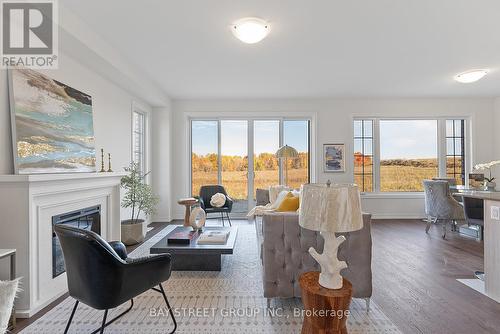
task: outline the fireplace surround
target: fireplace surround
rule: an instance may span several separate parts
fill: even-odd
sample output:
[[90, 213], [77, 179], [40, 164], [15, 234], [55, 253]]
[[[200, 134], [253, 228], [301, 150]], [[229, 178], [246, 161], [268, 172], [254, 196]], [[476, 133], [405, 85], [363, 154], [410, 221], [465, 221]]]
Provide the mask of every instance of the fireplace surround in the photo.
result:
[[16, 314], [20, 317], [29, 317], [37, 312], [67, 292], [66, 273], [61, 273], [54, 277], [53, 264], [53, 218], [84, 209], [100, 207], [100, 234], [106, 241], [120, 240], [120, 180], [126, 173], [81, 173], [75, 174], [15, 175], [0, 175], [0, 209], [2, 213], [2, 232], [0, 236], [0, 244], [5, 248], [17, 248], [17, 257], [16, 261], [18, 277], [22, 277], [21, 286], [22, 290], [16, 302]]

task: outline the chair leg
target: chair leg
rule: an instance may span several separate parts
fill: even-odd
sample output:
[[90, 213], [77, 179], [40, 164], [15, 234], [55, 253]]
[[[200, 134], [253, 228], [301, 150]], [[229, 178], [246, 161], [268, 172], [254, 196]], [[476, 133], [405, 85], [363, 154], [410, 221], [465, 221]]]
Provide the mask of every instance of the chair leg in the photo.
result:
[[76, 300], [75, 304], [69, 319], [65, 329], [64, 334], [67, 334], [71, 323], [75, 313], [79, 304], [79, 302], [80, 301]]
[[432, 223], [432, 219], [429, 215], [427, 218], [427, 223], [425, 231], [427, 234], [430, 228]]
[[225, 226], [223, 212], [220, 212], [222, 222], [222, 226]]
[[177, 323], [172, 309], [170, 305], [164, 290], [162, 285], [160, 282], [159, 286], [159, 289], [161, 293], [162, 294], [169, 311], [169, 313], [174, 323], [174, 327], [173, 329], [169, 334], [174, 334], [177, 328]]
[[108, 309], [106, 309], [104, 313], [103, 319], [102, 321], [102, 325], [100, 329], [100, 334], [103, 334], [104, 332], [104, 330], [106, 326], [106, 321], [108, 313]]
[[445, 239], [446, 235], [447, 226], [447, 222], [449, 221], [445, 220], [443, 222], [442, 229], [443, 227], [443, 231], [442, 238]]
[[231, 220], [230, 219], [229, 212], [226, 212], [226, 215], [230, 226], [232, 226]]
[[120, 318], [127, 313], [133, 308], [134, 304], [134, 303], [133, 299], [130, 300], [131, 304], [130, 307], [120, 314], [108, 322], [106, 324], [105, 321], [107, 317], [107, 311], [106, 309], [103, 323], [103, 326], [93, 331], [91, 334], [95, 334], [99, 332], [102, 334], [104, 330], [104, 328], [111, 324]]

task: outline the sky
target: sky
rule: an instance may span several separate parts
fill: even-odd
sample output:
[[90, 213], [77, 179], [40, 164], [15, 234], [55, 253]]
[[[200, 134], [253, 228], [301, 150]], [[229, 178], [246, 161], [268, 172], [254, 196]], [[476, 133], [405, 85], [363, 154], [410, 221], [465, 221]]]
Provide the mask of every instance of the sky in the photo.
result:
[[[247, 136], [248, 128], [247, 121], [237, 120], [223, 120], [221, 123], [221, 154], [228, 155], [247, 156]], [[217, 153], [217, 121], [192, 121], [192, 136], [193, 152], [199, 155], [205, 155], [209, 153]], [[254, 152], [258, 154], [267, 152], [274, 153], [279, 149], [279, 121], [275, 120], [268, 120], [264, 121], [254, 121]], [[307, 125], [307, 121], [284, 121], [284, 143], [295, 148], [300, 152], [306, 152], [308, 147], [307, 136], [308, 129]]]
[[[437, 158], [437, 120], [380, 120], [380, 149], [381, 159], [399, 159]], [[222, 120], [221, 125], [221, 149], [223, 155], [247, 156], [247, 121], [241, 120]], [[192, 136], [193, 152], [200, 155], [205, 155], [209, 153], [217, 153], [217, 121], [193, 121]], [[256, 154], [267, 152], [274, 154], [279, 147], [279, 120], [267, 120], [265, 121], [254, 121], [254, 150]], [[300, 152], [307, 152], [307, 121], [284, 121], [284, 143], [295, 148]]]
[[387, 159], [399, 159], [437, 158], [437, 120], [380, 120], [380, 155], [382, 160]]

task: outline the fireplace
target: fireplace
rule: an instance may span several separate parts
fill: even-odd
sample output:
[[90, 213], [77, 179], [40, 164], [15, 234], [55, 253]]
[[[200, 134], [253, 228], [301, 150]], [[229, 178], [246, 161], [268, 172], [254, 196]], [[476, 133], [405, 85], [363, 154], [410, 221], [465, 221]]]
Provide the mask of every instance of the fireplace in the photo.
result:
[[[58, 215], [52, 217], [52, 226], [62, 224], [79, 228], [92, 231], [100, 235], [101, 233], [101, 206], [99, 205], [94, 206]], [[54, 278], [65, 272], [65, 268], [64, 259], [58, 238], [55, 233], [52, 227], [52, 277]]]

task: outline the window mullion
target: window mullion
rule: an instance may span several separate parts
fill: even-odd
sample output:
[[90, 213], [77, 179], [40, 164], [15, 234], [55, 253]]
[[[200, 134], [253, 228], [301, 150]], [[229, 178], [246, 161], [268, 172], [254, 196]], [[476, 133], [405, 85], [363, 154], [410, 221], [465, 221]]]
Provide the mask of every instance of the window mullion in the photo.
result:
[[380, 132], [379, 119], [374, 119], [373, 122], [373, 152], [372, 162], [373, 164], [373, 174], [372, 178], [373, 186], [373, 192], [380, 192], [380, 153]]

